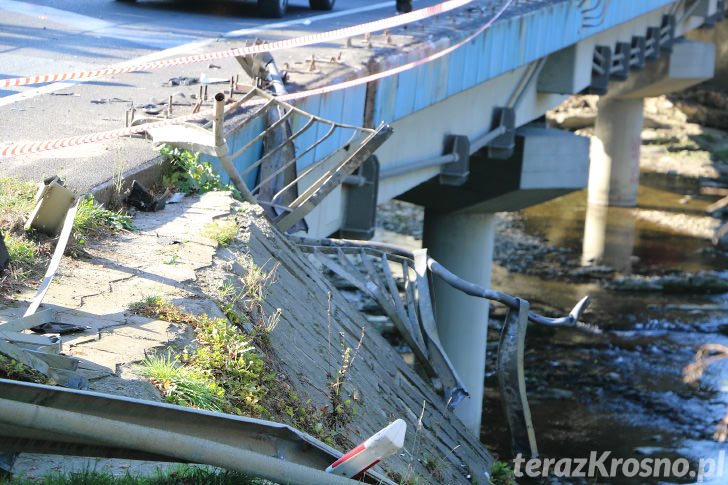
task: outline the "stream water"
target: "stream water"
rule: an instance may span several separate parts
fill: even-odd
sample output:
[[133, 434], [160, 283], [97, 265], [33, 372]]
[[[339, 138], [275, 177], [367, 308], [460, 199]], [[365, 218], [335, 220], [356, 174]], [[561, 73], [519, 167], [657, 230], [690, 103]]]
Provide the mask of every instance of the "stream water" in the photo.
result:
[[[567, 283], [559, 278], [546, 278], [514, 273], [495, 267], [491, 287], [528, 299], [535, 308], [569, 309], [581, 296], [590, 295], [593, 303], [583, 320], [600, 328], [602, 333], [588, 333], [575, 329], [530, 326], [526, 343], [526, 384], [541, 458], [588, 458], [593, 451], [598, 458], [608, 451], [607, 471], [615, 458], [644, 460], [637, 463], [657, 465], [657, 459], [670, 458], [670, 471], [666, 474], [663, 462], [656, 476], [647, 476], [644, 467], [633, 477], [635, 461], [617, 465], [615, 476], [583, 479], [550, 477], [545, 483], [603, 483], [626, 484], [649, 483], [728, 483], [728, 444], [714, 441], [712, 437], [717, 422], [725, 415], [728, 398], [728, 360], [711, 365], [696, 387], [682, 382], [682, 368], [692, 361], [696, 348], [705, 343], [728, 344], [728, 316], [725, 311], [672, 310], [676, 305], [728, 303], [728, 295], [706, 295], [616, 292], [597, 282]], [[589, 264], [610, 266], [625, 274], [658, 273], [671, 270], [723, 272], [728, 278], [728, 258], [712, 250], [710, 240], [696, 236], [713, 229], [702, 226], [704, 219], [682, 220], [681, 215], [702, 216], [710, 200], [699, 198], [696, 180], [644, 175], [636, 209], [587, 210], [585, 192], [579, 192], [524, 211], [526, 232], [545, 236], [547, 244], [567, 248], [570, 259]], [[482, 439], [504, 462], [512, 459], [500, 409], [495, 376], [490, 368], [486, 379]]]

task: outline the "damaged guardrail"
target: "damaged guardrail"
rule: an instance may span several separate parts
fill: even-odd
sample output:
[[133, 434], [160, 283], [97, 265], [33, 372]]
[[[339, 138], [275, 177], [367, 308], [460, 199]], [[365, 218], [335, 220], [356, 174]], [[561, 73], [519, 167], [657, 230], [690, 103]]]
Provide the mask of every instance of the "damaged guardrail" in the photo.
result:
[[[232, 182], [247, 201], [260, 204], [279, 229], [285, 232], [299, 222], [363, 163], [392, 133], [392, 128], [384, 123], [374, 130], [326, 120], [280, 100], [260, 89], [254, 88], [244, 96], [225, 109], [225, 95], [219, 92], [215, 97], [216, 108], [214, 120], [201, 127], [188, 123], [147, 130], [157, 145], [165, 144], [217, 156]], [[280, 113], [275, 122], [249, 140], [234, 153], [230, 153], [226, 140], [274, 109]], [[323, 143], [342, 132], [350, 133], [338, 147], [304, 168], [298, 174], [297, 163]], [[267, 139], [269, 147], [263, 156], [239, 173], [233, 160]], [[316, 133], [319, 129], [324, 132], [298, 154], [291, 146], [303, 135]], [[283, 136], [278, 131], [295, 118], [301, 127], [293, 133], [286, 131]], [[247, 176], [257, 181], [253, 183], [244, 182]], [[229, 128], [225, 128], [225, 117], [230, 120]], [[298, 195], [299, 186], [303, 188], [302, 193]]]
[[[201, 463], [247, 473], [279, 483], [296, 484], [333, 484], [356, 483], [346, 478], [323, 471], [344, 455], [320, 441], [287, 425], [262, 420], [85, 391], [78, 391], [36, 384], [0, 379], [0, 449], [22, 452], [63, 454], [81, 456]], [[364, 482], [394, 485], [385, 475], [369, 470], [361, 478]]]
[[[435, 275], [464, 293], [504, 304], [509, 309], [502, 327], [498, 349], [497, 366], [498, 383], [511, 438], [514, 454], [521, 453], [526, 456], [538, 456], [538, 450], [525, 388], [524, 365], [525, 334], [528, 320], [546, 325], [575, 326], [591, 300], [587, 296], [579, 301], [566, 317], [550, 318], [531, 312], [528, 301], [498, 291], [487, 289], [457, 277], [428, 255], [426, 249], [411, 251], [387, 244], [347, 240], [291, 236], [302, 250], [313, 255], [323, 266], [344, 279], [375, 300], [396, 326], [436, 388], [442, 390], [448, 407], [452, 409], [468, 395], [440, 342], [431, 299], [431, 277]], [[397, 284], [396, 276], [403, 280], [403, 288]]]

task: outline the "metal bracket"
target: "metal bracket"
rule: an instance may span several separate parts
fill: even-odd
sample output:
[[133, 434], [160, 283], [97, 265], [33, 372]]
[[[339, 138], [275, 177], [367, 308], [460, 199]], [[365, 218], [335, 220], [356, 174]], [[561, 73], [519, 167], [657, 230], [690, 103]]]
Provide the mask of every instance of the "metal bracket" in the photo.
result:
[[512, 156], [515, 145], [515, 112], [513, 108], [503, 107], [494, 108], [492, 129], [496, 129], [501, 126], [505, 128], [505, 133], [493, 139], [488, 145], [488, 154], [489, 158], [502, 159], [506, 159]]
[[63, 185], [59, 177], [53, 176], [45, 180], [40, 186], [35, 198], [36, 204], [27, 221], [25, 227], [25, 231], [33, 228], [54, 237], [57, 235], [63, 226], [65, 217], [69, 208], [73, 205], [76, 200], [75, 194]]
[[631, 71], [640, 71], [644, 68], [646, 57], [646, 38], [643, 36], [633, 36], [632, 39], [630, 54], [629, 65]]
[[615, 49], [615, 54], [613, 57], [610, 72], [610, 80], [622, 81], [626, 80], [629, 74], [630, 66], [630, 61], [631, 47], [630, 43], [624, 42], [617, 42]]
[[345, 194], [346, 200], [345, 204], [344, 219], [340, 230], [343, 237], [351, 239], [371, 239], [374, 234], [379, 178], [379, 161], [375, 155], [371, 155], [359, 168], [355, 175], [345, 178], [344, 183], [347, 187]]
[[455, 160], [442, 166], [441, 172], [439, 178], [440, 183], [444, 185], [457, 186], [463, 185], [467, 180], [470, 172], [469, 168], [470, 156], [470, 142], [468, 137], [463, 135], [448, 135], [445, 141], [444, 154], [455, 154]]
[[722, 21], [725, 17], [725, 0], [717, 0], [716, 5], [716, 10], [713, 14], [705, 16], [704, 24], [699, 27], [702, 29], [713, 29], [718, 22]]
[[586, 90], [587, 94], [595, 94], [602, 95], [607, 93], [612, 61], [612, 49], [608, 46], [596, 45], [593, 56], [591, 82]]
[[675, 36], [675, 17], [672, 15], [664, 15], [660, 29], [660, 43], [659, 43], [661, 52], [667, 54], [671, 54]]
[[661, 27], [649, 27], [647, 30], [646, 40], [646, 44], [645, 61], [654, 61], [659, 59], [660, 55], [661, 31]]

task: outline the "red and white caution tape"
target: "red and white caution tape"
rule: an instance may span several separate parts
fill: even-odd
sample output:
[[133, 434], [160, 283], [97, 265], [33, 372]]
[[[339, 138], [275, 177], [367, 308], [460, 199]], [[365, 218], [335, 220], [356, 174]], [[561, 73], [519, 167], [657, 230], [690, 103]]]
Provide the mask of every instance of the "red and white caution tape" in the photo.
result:
[[64, 148], [102, 141], [127, 136], [144, 132], [150, 129], [177, 124], [195, 119], [199, 119], [212, 116], [212, 110], [209, 111], [151, 123], [147, 123], [131, 127], [85, 135], [61, 138], [47, 141], [11, 144], [4, 146], [0, 146], [0, 158], [2, 158]]
[[320, 33], [311, 34], [289, 39], [222, 51], [181, 57], [133, 65], [122, 66], [93, 70], [0, 79], [0, 88], [81, 79], [87, 79], [128, 72], [146, 71], [194, 63], [217, 60], [298, 47], [337, 40], [373, 32], [389, 29], [444, 13], [471, 3], [474, 0], [449, 0], [433, 6], [423, 8], [408, 13], [353, 26]]
[[[0, 159], [2, 158], [74, 146], [137, 134], [152, 129], [210, 116], [213, 112], [210, 111], [126, 128], [87, 135], [63, 138], [44, 142], [34, 142], [22, 144], [12, 144], [0, 147]], [[507, 0], [495, 15], [475, 32], [459, 42], [443, 50], [419, 60], [384, 71], [360, 78], [319, 88], [276, 97], [282, 101], [289, 102], [311, 96], [324, 94], [360, 85], [394, 75], [403, 72], [445, 56], [477, 37], [493, 24], [505, 11], [514, 0]], [[253, 104], [255, 100], [246, 104]]]
[[406, 431], [406, 424], [402, 419], [398, 419], [378, 432], [356, 447], [348, 452], [327, 468], [325, 472], [335, 474], [350, 478], [360, 475], [387, 457], [393, 454], [403, 447]]

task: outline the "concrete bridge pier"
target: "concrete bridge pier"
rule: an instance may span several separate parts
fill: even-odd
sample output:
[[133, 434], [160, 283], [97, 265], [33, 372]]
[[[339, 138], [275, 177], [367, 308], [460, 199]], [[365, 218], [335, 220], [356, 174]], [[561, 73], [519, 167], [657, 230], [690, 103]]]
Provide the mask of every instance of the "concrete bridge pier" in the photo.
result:
[[588, 200], [590, 204], [629, 207], [636, 207], [639, 179], [639, 165], [643, 116], [643, 99], [681, 90], [704, 81], [713, 77], [715, 58], [715, 44], [680, 39], [675, 42], [669, 55], [662, 55], [658, 61], [647, 64], [643, 70], [632, 74], [624, 80], [610, 81], [608, 89], [608, 94], [600, 99], [590, 154], [591, 162], [588, 187]]
[[[439, 334], [445, 350], [470, 394], [470, 398], [463, 401], [455, 408], [455, 413], [476, 436], [480, 433], [485, 366], [487, 327], [489, 304], [487, 300], [466, 295], [435, 278], [433, 289], [436, 296], [435, 311]], [[423, 239], [423, 246], [428, 248], [432, 256], [452, 272], [463, 278], [486, 288], [490, 287], [491, 271], [495, 232], [494, 215], [490, 213], [441, 213], [426, 208]]]
[[630, 207], [636, 206], [639, 181], [639, 171], [641, 136], [643, 124], [643, 98], [622, 98], [602, 97], [599, 102], [595, 130], [595, 136], [592, 140], [590, 155], [591, 161], [588, 188], [588, 204]]
[[610, 207], [598, 204], [588, 204], [586, 214], [582, 253], [582, 265], [586, 266], [595, 265], [605, 265], [625, 274], [631, 273], [633, 251], [635, 239], [635, 212], [626, 208]]

